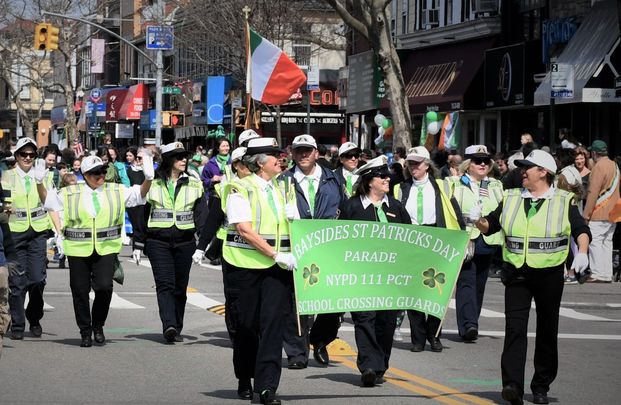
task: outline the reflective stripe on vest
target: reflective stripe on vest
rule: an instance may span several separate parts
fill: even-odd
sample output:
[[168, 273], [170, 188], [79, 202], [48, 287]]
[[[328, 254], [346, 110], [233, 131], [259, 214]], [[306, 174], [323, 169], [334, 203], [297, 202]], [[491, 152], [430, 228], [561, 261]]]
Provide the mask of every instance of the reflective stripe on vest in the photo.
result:
[[148, 194], [147, 198], [152, 207], [148, 222], [148, 228], [169, 228], [174, 225], [181, 230], [190, 230], [195, 228], [194, 222], [193, 209], [196, 201], [202, 197], [203, 191], [203, 187], [199, 181], [189, 176], [188, 183], [181, 186], [177, 194], [174, 202], [174, 206], [165, 183], [162, 179], [158, 179], [153, 182]]
[[69, 186], [61, 190], [64, 203], [65, 227], [63, 232], [65, 237], [64, 244], [65, 253], [69, 256], [88, 257], [95, 251], [100, 255], [106, 255], [120, 252], [122, 245], [121, 231], [125, 216], [124, 189], [123, 185], [112, 183], [104, 183], [103, 190], [99, 195], [100, 211], [94, 219], [85, 208], [85, 204], [81, 201], [82, 197], [90, 198], [90, 191], [85, 188], [89, 185], [82, 183], [75, 185]]
[[538, 211], [531, 219], [527, 218], [520, 189], [513, 189], [505, 192], [503, 207], [500, 223], [506, 236], [503, 251], [503, 259], [518, 268], [526, 264], [532, 268], [545, 268], [559, 265], [565, 262], [569, 250], [571, 229], [569, 221], [569, 209], [574, 194], [561, 190], [556, 190], [553, 198], [544, 200]]
[[15, 169], [11, 169], [2, 173], [2, 187], [5, 192], [5, 202], [11, 202], [16, 214], [9, 216], [9, 227], [12, 232], [26, 232], [31, 226], [34, 231], [39, 232], [44, 231], [50, 227], [50, 221], [47, 213], [41, 203], [35, 180], [31, 178], [31, 184], [30, 191], [27, 195], [24, 182]]
[[[228, 196], [232, 192], [239, 193], [249, 201], [251, 209], [252, 228], [273, 247], [276, 252], [291, 252], [288, 222], [285, 217], [284, 209], [279, 210], [279, 217], [276, 217], [258, 183], [259, 179], [254, 174], [241, 180], [229, 183], [225, 187], [224, 195]], [[275, 261], [254, 248], [237, 231], [235, 225], [230, 225], [223, 246], [223, 257], [229, 263], [238, 267], [252, 269], [265, 269], [274, 265]], [[281, 208], [285, 205], [282, 191], [277, 187], [277, 182], [273, 181], [274, 188], [273, 192], [275, 200], [279, 201]]]

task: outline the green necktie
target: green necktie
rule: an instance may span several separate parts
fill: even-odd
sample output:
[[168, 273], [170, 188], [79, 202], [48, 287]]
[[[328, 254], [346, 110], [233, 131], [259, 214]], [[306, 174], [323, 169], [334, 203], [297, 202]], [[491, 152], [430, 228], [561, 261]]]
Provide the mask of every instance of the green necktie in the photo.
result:
[[266, 190], [267, 192], [267, 196], [268, 202], [270, 206], [273, 211], [276, 218], [279, 218], [278, 212], [272, 191], [273, 187], [269, 185]]
[[26, 194], [29, 194], [31, 189], [31, 179], [28, 175], [24, 177], [25, 182], [25, 186]]
[[98, 215], [100, 211], [101, 208], [99, 200], [97, 194], [97, 192], [93, 192], [92, 194], [93, 204], [95, 211], [96, 215]]
[[174, 203], [175, 198], [175, 183], [171, 180], [167, 182], [167, 188], [172, 202]]
[[377, 215], [379, 222], [383, 223], [387, 223], [388, 221], [386, 215], [382, 209], [382, 202], [377, 203], [379, 204], [374, 204], [375, 210], [376, 208]]
[[347, 195], [350, 196], [352, 195], [352, 186], [353, 188], [352, 179], [353, 175], [349, 175], [346, 179], [346, 185]]
[[314, 216], [314, 211], [315, 201], [316, 191], [314, 185], [314, 177], [312, 176], [306, 176], [306, 178], [308, 182], [308, 189], [309, 201], [311, 216]]
[[537, 210], [537, 201], [533, 201], [532, 198], [530, 202], [530, 207], [527, 214], [527, 219], [529, 219], [529, 220], [536, 214]]
[[417, 221], [418, 225], [423, 225], [423, 195], [424, 183], [423, 185], [417, 186]]

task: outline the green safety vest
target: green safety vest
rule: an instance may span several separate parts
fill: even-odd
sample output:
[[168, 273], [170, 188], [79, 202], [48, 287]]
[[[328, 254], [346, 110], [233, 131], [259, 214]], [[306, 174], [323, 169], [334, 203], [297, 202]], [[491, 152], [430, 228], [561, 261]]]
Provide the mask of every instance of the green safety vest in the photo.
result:
[[[256, 232], [272, 246], [276, 252], [290, 252], [289, 227], [284, 210], [280, 210], [278, 218], [274, 213], [265, 195], [260, 188], [257, 176], [253, 174], [243, 179], [227, 183], [224, 193], [225, 201], [231, 193], [239, 193], [249, 201], [251, 209], [252, 229]], [[261, 253], [239, 235], [234, 224], [228, 226], [226, 237], [223, 246], [223, 258], [229, 263], [238, 267], [252, 269], [265, 269], [271, 267], [275, 264], [274, 259]], [[273, 196], [280, 201], [281, 208], [285, 206], [284, 198], [277, 181], [273, 180], [274, 189]]]
[[101, 209], [96, 218], [92, 218], [90, 213], [85, 209], [81, 200], [89, 186], [83, 183], [61, 188], [64, 207], [64, 251], [67, 256], [88, 257], [95, 251], [100, 255], [106, 255], [120, 252], [122, 245], [121, 230], [124, 223], [125, 211], [124, 186], [114, 183], [104, 183], [102, 192], [98, 194]]
[[[461, 230], [457, 217], [457, 215], [450, 200], [452, 195], [452, 191], [451, 187], [441, 180], [437, 179], [435, 180], [439, 187], [440, 195], [442, 202], [442, 208], [444, 219], [445, 219], [446, 229]], [[393, 193], [396, 199], [401, 202], [404, 199], [401, 191], [400, 184], [396, 184], [393, 190]]]
[[55, 175], [54, 171], [48, 170], [47, 170], [43, 183], [47, 190], [50, 190], [54, 188], [58, 188], [54, 180], [54, 175]]
[[[503, 187], [501, 182], [496, 179], [490, 178], [488, 188], [488, 196], [483, 198], [475, 195], [470, 187], [462, 182], [458, 176], [445, 178], [445, 182], [452, 184], [454, 196], [462, 212], [466, 226], [466, 230], [470, 235], [471, 240], [478, 238], [481, 233], [478, 229], [469, 219], [469, 214], [474, 205], [480, 200], [482, 201], [482, 216], [486, 216], [497, 208], [499, 204], [503, 199]], [[488, 245], [502, 245], [503, 241], [503, 236], [501, 231], [494, 234], [482, 237]]]
[[5, 201], [12, 203], [15, 213], [9, 216], [9, 227], [12, 232], [26, 232], [30, 227], [37, 232], [41, 232], [49, 229], [50, 225], [49, 217], [40, 200], [35, 179], [31, 177], [31, 183], [30, 192], [26, 194], [25, 184], [23, 179], [19, 175], [15, 168], [2, 173], [2, 187], [4, 191]]
[[193, 209], [196, 201], [202, 197], [204, 191], [200, 181], [192, 177], [187, 177], [189, 180], [187, 184], [182, 187], [176, 195], [174, 203], [171, 198], [165, 181], [159, 178], [154, 180], [146, 198], [151, 205], [151, 212], [148, 221], [148, 228], [169, 228], [174, 225], [181, 230], [195, 229]]
[[505, 235], [505, 243], [503, 249], [503, 259], [518, 268], [522, 267], [525, 263], [532, 268], [546, 268], [556, 266], [565, 262], [569, 251], [571, 230], [569, 219], [569, 209], [575, 194], [557, 189], [553, 197], [544, 201], [538, 211], [532, 218], [528, 219], [525, 210], [520, 188], [504, 191], [503, 208], [500, 223]]

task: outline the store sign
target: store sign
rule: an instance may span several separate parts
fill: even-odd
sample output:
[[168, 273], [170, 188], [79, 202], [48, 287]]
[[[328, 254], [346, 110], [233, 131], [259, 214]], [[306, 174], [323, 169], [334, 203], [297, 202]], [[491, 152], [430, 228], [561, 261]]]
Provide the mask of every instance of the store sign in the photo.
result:
[[338, 91], [329, 89], [319, 89], [310, 91], [310, 105], [323, 105], [327, 106], [332, 105], [339, 105], [339, 96]]
[[347, 96], [348, 100], [347, 111], [349, 113], [361, 112], [376, 109], [376, 98], [377, 88], [375, 80], [377, 71], [375, 64], [375, 57], [373, 51], [368, 51], [358, 54], [349, 56], [349, 70], [348, 89]]
[[524, 105], [524, 87], [525, 55], [525, 48], [524, 44], [510, 46], [487, 50], [485, 54], [485, 104], [487, 108], [491, 108], [520, 105]]
[[128, 120], [140, 120], [142, 111], [146, 111], [148, 107], [148, 89], [146, 85], [141, 83], [130, 87], [128, 90], [126, 98], [120, 110], [121, 117]]
[[117, 122], [120, 118], [120, 111], [128, 92], [127, 89], [110, 90], [106, 96], [106, 113], [105, 118], [106, 122]]
[[[345, 117], [318, 117], [310, 116], [310, 124], [337, 125], [345, 125]], [[281, 119], [281, 124], [306, 124], [309, 120], [307, 116], [282, 116]], [[274, 123], [276, 118], [270, 115], [268, 116], [261, 116], [261, 123]]]
[[565, 18], [560, 18], [544, 21], [542, 25], [542, 60], [545, 65], [549, 62], [550, 52], [550, 47], [554, 45], [568, 43], [578, 28], [575, 17], [567, 17]]
[[570, 99], [574, 98], [574, 65], [557, 63], [552, 63], [550, 68], [551, 84], [551, 91], [550, 98], [561, 98]]
[[134, 127], [133, 123], [116, 123], [115, 126], [115, 138], [120, 139], [132, 139], [134, 134], [133, 129], [135, 128]]

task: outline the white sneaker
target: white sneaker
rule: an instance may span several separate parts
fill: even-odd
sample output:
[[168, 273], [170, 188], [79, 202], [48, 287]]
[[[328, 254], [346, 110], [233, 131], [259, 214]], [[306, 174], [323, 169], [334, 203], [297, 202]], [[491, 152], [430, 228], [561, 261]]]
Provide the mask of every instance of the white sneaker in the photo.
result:
[[396, 328], [393, 336], [393, 340], [399, 342], [403, 341], [403, 337], [399, 328], [397, 330]]

